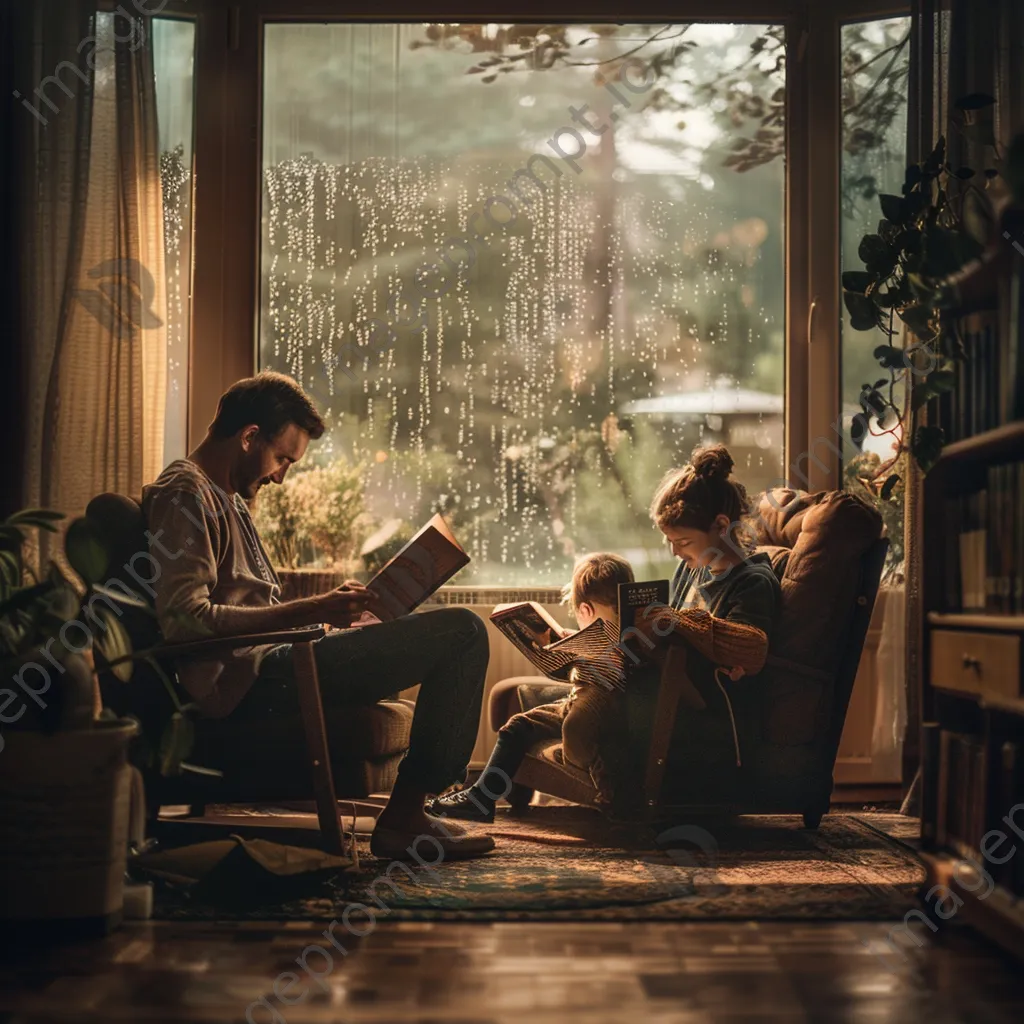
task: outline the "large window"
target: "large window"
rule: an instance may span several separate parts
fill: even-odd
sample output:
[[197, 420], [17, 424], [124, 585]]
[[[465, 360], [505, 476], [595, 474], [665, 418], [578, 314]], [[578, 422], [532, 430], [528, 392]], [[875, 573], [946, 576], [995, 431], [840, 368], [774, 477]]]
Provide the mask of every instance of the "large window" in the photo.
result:
[[195, 23], [186, 19], [154, 18], [152, 23], [153, 47], [160, 154], [160, 168], [163, 209], [167, 326], [167, 393], [164, 436], [164, 462], [185, 456], [188, 450], [187, 433], [189, 346], [193, 144]]
[[435, 510], [445, 512], [473, 559], [458, 582], [485, 584], [562, 583], [577, 554], [610, 548], [630, 557], [639, 575], [664, 575], [672, 563], [645, 510], [656, 482], [701, 442], [723, 439], [736, 456], [738, 476], [754, 491], [783, 475], [785, 66], [782, 28], [768, 25], [550, 26], [287, 23], [264, 27], [262, 271], [259, 342], [260, 365], [294, 374], [327, 413], [330, 433], [316, 448], [317, 471], [274, 494], [275, 507], [262, 513], [294, 521], [314, 504], [341, 509], [332, 541], [277, 552], [280, 561], [345, 561], [374, 530], [381, 536], [413, 530]]

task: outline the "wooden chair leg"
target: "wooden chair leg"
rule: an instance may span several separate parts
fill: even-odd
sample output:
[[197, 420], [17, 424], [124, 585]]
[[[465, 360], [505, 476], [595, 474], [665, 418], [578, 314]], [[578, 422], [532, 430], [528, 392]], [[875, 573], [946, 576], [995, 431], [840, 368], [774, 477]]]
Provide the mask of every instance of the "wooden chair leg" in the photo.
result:
[[[303, 724], [308, 755], [310, 759], [319, 825], [325, 851], [341, 856], [345, 853], [343, 830], [334, 786], [317, 670], [312, 643], [294, 643], [292, 652], [294, 671]], [[355, 836], [353, 831], [352, 845], [354, 854]]]
[[668, 753], [681, 698], [684, 688], [694, 690], [686, 674], [686, 648], [681, 646], [670, 646], [662, 666], [652, 725], [644, 785], [645, 806], [649, 814], [654, 812], [658, 805], [666, 768]]

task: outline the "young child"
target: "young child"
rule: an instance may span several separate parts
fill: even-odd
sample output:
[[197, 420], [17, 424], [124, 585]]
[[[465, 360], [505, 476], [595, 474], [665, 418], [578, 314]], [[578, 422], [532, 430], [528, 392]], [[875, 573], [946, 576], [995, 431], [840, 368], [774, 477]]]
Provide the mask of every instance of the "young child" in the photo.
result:
[[[561, 738], [564, 762], [589, 772], [600, 790], [604, 783], [600, 746], [615, 714], [620, 695], [617, 691], [597, 682], [575, 682], [567, 698], [514, 715], [501, 729], [487, 765], [474, 786], [437, 797], [427, 804], [427, 813], [477, 821], [493, 822], [496, 801], [507, 794], [512, 780], [530, 746], [542, 738]], [[634, 574], [628, 562], [614, 554], [600, 553], [584, 556], [574, 567], [573, 575], [563, 594], [581, 630], [599, 618], [618, 628], [618, 584], [634, 582]]]

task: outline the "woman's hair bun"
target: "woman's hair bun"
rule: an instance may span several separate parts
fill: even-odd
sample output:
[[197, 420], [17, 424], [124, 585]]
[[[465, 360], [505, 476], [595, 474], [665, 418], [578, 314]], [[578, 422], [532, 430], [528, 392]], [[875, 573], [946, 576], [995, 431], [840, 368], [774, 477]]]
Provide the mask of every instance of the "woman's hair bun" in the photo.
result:
[[706, 479], [716, 479], [727, 480], [734, 466], [734, 460], [726, 447], [722, 443], [699, 448], [694, 451], [691, 458], [691, 465], [696, 476]]

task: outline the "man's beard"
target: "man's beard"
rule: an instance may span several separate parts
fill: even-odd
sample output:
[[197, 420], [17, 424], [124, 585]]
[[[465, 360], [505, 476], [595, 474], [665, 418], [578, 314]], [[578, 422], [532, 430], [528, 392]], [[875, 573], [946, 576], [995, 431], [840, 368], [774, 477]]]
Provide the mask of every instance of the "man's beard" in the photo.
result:
[[[246, 500], [250, 501], [256, 498], [259, 490], [265, 485], [270, 482], [270, 477], [266, 476], [254, 478], [248, 473], [249, 480], [241, 490], [242, 495]], [[259, 466], [254, 464], [250, 472], [253, 473], [258, 472]]]
[[260, 489], [271, 482], [269, 477], [264, 477], [250, 484], [246, 489], [244, 496], [247, 500], [252, 500], [256, 498]]

